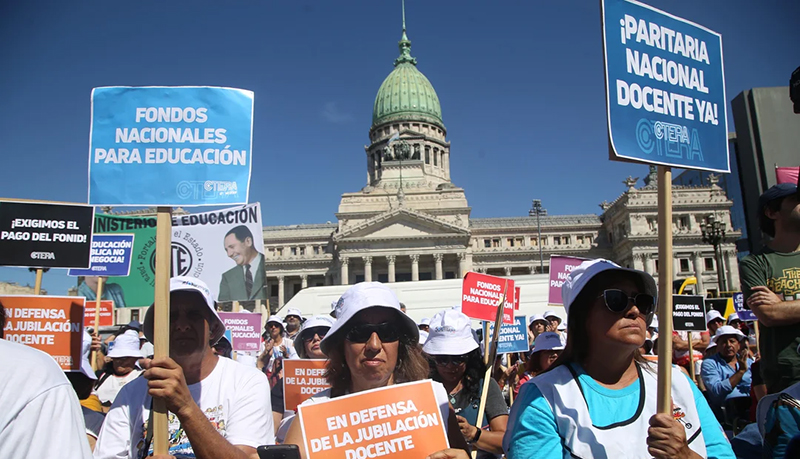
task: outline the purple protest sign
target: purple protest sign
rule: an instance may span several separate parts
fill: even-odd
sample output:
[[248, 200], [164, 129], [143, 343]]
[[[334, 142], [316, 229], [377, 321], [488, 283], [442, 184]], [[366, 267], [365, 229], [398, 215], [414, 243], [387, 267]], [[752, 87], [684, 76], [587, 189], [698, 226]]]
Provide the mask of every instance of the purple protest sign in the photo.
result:
[[587, 259], [577, 257], [559, 256], [550, 256], [550, 266], [549, 271], [550, 275], [548, 303], [555, 305], [563, 305], [561, 288], [569, 273]]
[[219, 312], [219, 315], [225, 325], [226, 329], [231, 332], [232, 344], [233, 351], [258, 351], [260, 345], [261, 333], [261, 313], [241, 313]]

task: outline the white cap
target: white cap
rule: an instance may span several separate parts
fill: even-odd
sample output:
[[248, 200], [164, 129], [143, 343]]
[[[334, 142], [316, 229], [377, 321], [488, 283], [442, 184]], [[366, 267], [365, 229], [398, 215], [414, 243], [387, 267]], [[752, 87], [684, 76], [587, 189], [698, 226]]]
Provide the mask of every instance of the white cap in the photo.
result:
[[430, 355], [464, 355], [478, 348], [478, 343], [472, 337], [471, 319], [464, 314], [453, 309], [449, 309], [437, 313], [431, 320], [428, 339], [423, 347], [423, 351]]
[[545, 322], [545, 326], [548, 324], [546, 319], [545, 319], [543, 315], [537, 314], [535, 314], [528, 317], [528, 327], [529, 327], [534, 323], [532, 322], [541, 321]]
[[740, 341], [747, 338], [741, 331], [731, 326], [727, 325], [722, 325], [724, 326], [719, 327], [716, 332], [714, 338], [715, 344], [719, 339], [721, 337], [727, 335], [734, 335], [738, 337]]
[[712, 309], [706, 313], [706, 324], [718, 319], [724, 321], [724, 319], [720, 312], [714, 309]]
[[559, 322], [560, 324], [563, 320], [562, 317], [551, 310], [547, 311], [543, 314], [544, 318], [549, 321], [551, 317], [552, 317], [556, 318]]
[[338, 320], [334, 324], [320, 344], [321, 351], [327, 355], [330, 346], [348, 332], [351, 319], [360, 312], [369, 308], [377, 307], [397, 311], [398, 318], [396, 320], [397, 325], [411, 338], [412, 343], [417, 343], [419, 338], [419, 332], [417, 324], [408, 316], [401, 311], [399, 300], [393, 291], [380, 282], [361, 282], [350, 287], [340, 298], [336, 308]]
[[728, 315], [726, 324], [727, 322], [728, 326], [732, 321], [736, 320], [741, 321], [741, 320], [739, 317], [738, 313], [735, 312]]
[[81, 365], [79, 371], [92, 380], [96, 380], [97, 378], [95, 373], [92, 369], [90, 361], [91, 348], [92, 340], [92, 336], [84, 329], [82, 340], [82, 346]]
[[[194, 292], [200, 295], [211, 313], [209, 325], [211, 334], [210, 343], [216, 343], [225, 331], [225, 326], [215, 309], [215, 302], [206, 284], [201, 280], [197, 278], [185, 276], [178, 276], [170, 278], [170, 293], [181, 291], [187, 291]], [[151, 305], [146, 312], [143, 328], [145, 336], [150, 343], [154, 342], [154, 305]]]
[[534, 348], [530, 355], [532, 355], [540, 351], [551, 350], [563, 350], [564, 346], [559, 335], [553, 332], [545, 332], [536, 337]]
[[265, 324], [265, 325], [271, 323], [276, 323], [285, 328], [285, 326], [284, 321], [282, 317], [278, 315], [273, 315], [271, 316], [270, 316]]
[[327, 327], [329, 330], [337, 320], [329, 315], [317, 315], [307, 320], [302, 326], [300, 330], [293, 340], [294, 347], [298, 354], [301, 355], [301, 350], [304, 345], [304, 332], [312, 328], [321, 327]]
[[303, 317], [299, 309], [295, 308], [288, 308], [285, 317], [287, 317], [293, 315], [299, 317], [302, 321]]
[[419, 343], [424, 346], [424, 345], [427, 340], [429, 336], [429, 333], [425, 331], [421, 330], [419, 332]]
[[599, 258], [597, 259], [584, 261], [570, 272], [562, 285], [562, 297], [567, 316], [569, 316], [569, 311], [572, 304], [579, 295], [582, 290], [590, 281], [593, 277], [602, 272], [612, 270], [634, 275], [640, 279], [645, 287], [645, 293], [652, 295], [656, 300], [657, 294], [657, 289], [656, 284], [652, 276], [642, 271], [628, 268], [623, 268], [608, 260]]
[[430, 325], [431, 319], [427, 318], [422, 318], [418, 325]]
[[138, 332], [135, 330], [128, 330], [114, 339], [115, 344], [108, 354], [108, 358], [124, 358], [129, 357], [142, 358], [143, 356], [140, 350], [140, 344]]
[[567, 329], [567, 325], [566, 322], [560, 322], [558, 326], [557, 325], [557, 330], [561, 331], [565, 331]]

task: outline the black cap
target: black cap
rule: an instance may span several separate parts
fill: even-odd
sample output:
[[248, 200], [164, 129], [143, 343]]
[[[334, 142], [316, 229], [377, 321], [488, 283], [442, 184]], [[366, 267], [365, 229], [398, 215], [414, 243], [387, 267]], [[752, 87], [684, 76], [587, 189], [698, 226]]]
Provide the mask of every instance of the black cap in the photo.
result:
[[772, 186], [759, 197], [759, 212], [762, 214], [769, 203], [777, 199], [780, 199], [797, 193], [797, 185], [790, 183], [783, 183]]

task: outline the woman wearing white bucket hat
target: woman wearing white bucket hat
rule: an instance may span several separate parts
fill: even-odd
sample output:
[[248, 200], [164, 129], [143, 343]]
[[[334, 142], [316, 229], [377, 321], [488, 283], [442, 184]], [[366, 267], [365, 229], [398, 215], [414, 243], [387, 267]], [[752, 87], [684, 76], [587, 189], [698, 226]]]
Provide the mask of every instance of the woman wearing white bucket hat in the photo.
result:
[[[425, 379], [429, 368], [418, 344], [419, 332], [416, 322], [401, 311], [397, 297], [388, 287], [378, 282], [362, 282], [351, 287], [342, 295], [336, 308], [338, 318], [319, 345], [328, 358], [325, 376], [331, 387], [309, 398], [303, 404], [320, 403], [347, 394]], [[435, 394], [443, 417], [447, 423], [448, 438], [452, 447], [468, 448], [459, 431], [455, 417], [449, 407], [446, 393], [441, 385], [435, 384]], [[300, 423], [293, 422], [286, 436], [285, 444], [298, 444], [302, 458], [307, 458]], [[421, 451], [420, 455], [430, 453]]]
[[142, 371], [136, 367], [137, 361], [143, 357], [140, 350], [140, 343], [138, 331], [128, 330], [115, 338], [113, 348], [109, 351], [107, 356], [112, 360], [104, 369], [104, 373], [98, 381], [95, 387], [95, 393], [102, 404], [104, 412], [107, 412], [117, 395], [124, 385], [138, 377]]
[[494, 454], [502, 454], [502, 440], [508, 418], [508, 409], [499, 385], [494, 379], [490, 380], [484, 416], [479, 425], [477, 417], [486, 367], [481, 356], [478, 343], [472, 338], [471, 319], [464, 314], [452, 308], [438, 313], [431, 319], [428, 339], [423, 347], [423, 351], [432, 357], [431, 378], [442, 383], [450, 395], [450, 403], [454, 408], [464, 439], [480, 450], [479, 457], [494, 457]]
[[656, 284], [652, 277], [641, 271], [623, 268], [607, 260], [586, 260], [569, 274], [562, 287], [562, 296], [567, 314], [568, 334], [566, 348], [553, 366], [524, 385], [511, 411], [508, 430], [503, 442], [508, 459], [580, 457], [637, 458], [734, 458], [733, 451], [703, 396], [687, 377], [674, 369], [671, 382], [672, 414], [656, 414], [657, 384], [656, 368], [641, 357], [639, 350], [645, 339], [645, 330], [655, 311]]
[[551, 332], [545, 332], [539, 336], [535, 344], [534, 348], [531, 352], [526, 363], [526, 371], [515, 388], [515, 397], [517, 397], [520, 388], [523, 384], [537, 375], [549, 369], [560, 355], [564, 348], [561, 338], [558, 334]]

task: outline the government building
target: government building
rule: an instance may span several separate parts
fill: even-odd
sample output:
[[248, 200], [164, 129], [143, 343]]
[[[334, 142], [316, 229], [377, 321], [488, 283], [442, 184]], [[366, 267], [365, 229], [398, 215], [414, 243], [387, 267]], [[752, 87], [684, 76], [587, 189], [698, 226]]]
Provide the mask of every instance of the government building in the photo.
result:
[[[450, 171], [450, 147], [438, 97], [430, 81], [421, 73], [411, 52], [411, 44], [404, 29], [393, 69], [377, 91], [369, 134], [369, 145], [364, 148], [367, 183], [358, 191], [342, 194], [335, 223], [263, 227], [268, 294], [273, 311], [306, 287], [355, 283], [363, 281], [400, 282], [458, 278], [470, 271], [506, 276], [547, 273], [550, 255], [608, 258], [624, 266], [641, 269], [657, 277], [657, 188], [655, 168], [651, 168], [643, 187], [636, 188], [637, 179], [630, 177], [622, 181], [626, 190], [611, 202], [600, 203], [601, 215], [546, 215], [537, 201], [527, 215], [498, 218], [472, 218], [465, 190], [452, 182]], [[739, 290], [739, 281], [735, 242], [742, 234], [732, 228], [730, 210], [732, 204], [719, 185], [719, 177], [712, 175], [703, 185], [673, 187], [673, 237], [675, 278], [697, 277], [697, 291], [716, 297], [720, 290]], [[701, 227], [711, 215], [726, 228], [726, 240], [717, 249], [703, 241]]]

